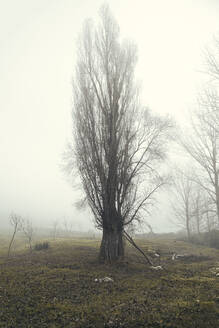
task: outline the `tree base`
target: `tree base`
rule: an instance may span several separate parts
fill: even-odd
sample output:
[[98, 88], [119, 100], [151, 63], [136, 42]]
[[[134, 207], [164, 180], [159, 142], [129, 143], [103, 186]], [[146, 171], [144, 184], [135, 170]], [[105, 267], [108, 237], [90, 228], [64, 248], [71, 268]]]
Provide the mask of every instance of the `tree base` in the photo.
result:
[[102, 263], [112, 263], [123, 259], [124, 257], [124, 251], [123, 236], [122, 231], [118, 231], [114, 230], [115, 231], [103, 229], [103, 232], [99, 256], [99, 261]]

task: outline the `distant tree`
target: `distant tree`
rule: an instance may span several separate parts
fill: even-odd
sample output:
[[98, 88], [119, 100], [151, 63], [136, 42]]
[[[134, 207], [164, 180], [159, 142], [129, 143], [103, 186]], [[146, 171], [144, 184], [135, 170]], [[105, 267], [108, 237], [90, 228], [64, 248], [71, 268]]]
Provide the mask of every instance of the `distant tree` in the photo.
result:
[[215, 112], [219, 111], [219, 98], [214, 95], [216, 94], [208, 90], [199, 98], [199, 111], [194, 112], [191, 127], [191, 132], [185, 136], [181, 137], [181, 144], [188, 154], [195, 162], [197, 167], [195, 176], [194, 177], [195, 182], [206, 192], [214, 205], [219, 223], [219, 150], [219, 129], [218, 122], [215, 118]]
[[204, 197], [205, 196], [205, 192], [199, 185], [195, 185], [194, 187], [192, 203], [192, 215], [194, 226], [194, 232], [200, 235], [202, 230], [204, 229], [203, 225], [205, 217], [203, 214], [206, 209], [205, 206], [206, 205]]
[[206, 74], [210, 76], [213, 80], [213, 82], [219, 82], [219, 35], [218, 35], [216, 36], [215, 36], [213, 41], [210, 47], [207, 47], [205, 50], [205, 54]]
[[64, 232], [65, 236], [69, 236], [68, 237], [72, 235], [73, 233], [73, 226], [72, 222], [71, 222], [65, 218], [64, 218], [62, 223], [64, 228]]
[[207, 230], [209, 232], [214, 229], [218, 226], [217, 221], [217, 215], [214, 204], [212, 204], [212, 200], [209, 198], [205, 197], [204, 200], [203, 206], [203, 210], [202, 213], [205, 225], [205, 230]]
[[7, 253], [8, 258], [10, 256], [11, 248], [15, 238], [16, 233], [21, 230], [22, 226], [22, 217], [14, 213], [12, 213], [9, 218], [10, 223], [13, 227], [13, 232], [12, 237], [10, 241], [8, 249], [8, 255]]
[[26, 239], [27, 240], [30, 252], [32, 252], [32, 244], [34, 232], [34, 227], [33, 229], [32, 221], [29, 219], [22, 219], [21, 226], [23, 232]]
[[150, 234], [155, 235], [155, 231], [154, 233], [152, 226], [147, 222], [145, 222], [145, 225], [148, 229]]
[[181, 137], [181, 143], [186, 151], [194, 160], [197, 165], [197, 169], [193, 179], [202, 189], [204, 196], [203, 202], [204, 206], [203, 211], [206, 215], [208, 230], [214, 221], [215, 213], [219, 224], [219, 163], [219, 97], [218, 93], [219, 81], [219, 37], [216, 37], [211, 47], [206, 48], [205, 53], [206, 74], [211, 78], [204, 90], [200, 94], [198, 98], [198, 109], [193, 113], [191, 127], [192, 132], [186, 137]]
[[57, 236], [57, 230], [59, 223], [59, 222], [60, 221], [57, 220], [53, 221], [52, 236], [53, 239], [55, 240]]
[[78, 51], [78, 60], [76, 68], [76, 76], [73, 89], [74, 93], [73, 124], [74, 147], [67, 159], [67, 167], [72, 171], [72, 164], [75, 159], [87, 201], [94, 215], [97, 227], [103, 230], [103, 234], [99, 257], [100, 261], [111, 262], [123, 257], [124, 253], [123, 239], [124, 229], [134, 221], [143, 217], [143, 212], [148, 210], [152, 198], [157, 190], [166, 182], [161, 176], [160, 164], [165, 160], [167, 139], [171, 126], [170, 120], [155, 116], [147, 109], [143, 109], [139, 103], [138, 90], [134, 81], [134, 72], [136, 61], [136, 48], [130, 41], [120, 42], [119, 28], [108, 8], [104, 5], [101, 9], [101, 20], [98, 29], [94, 27], [91, 21], [86, 22], [80, 41]]
[[192, 228], [193, 207], [194, 187], [194, 182], [191, 181], [186, 173], [180, 170], [177, 170], [175, 174], [174, 183], [173, 181], [172, 189], [175, 197], [174, 198], [172, 202], [172, 206], [174, 217], [174, 223], [175, 223], [186, 230], [188, 239], [189, 241], [191, 240]]

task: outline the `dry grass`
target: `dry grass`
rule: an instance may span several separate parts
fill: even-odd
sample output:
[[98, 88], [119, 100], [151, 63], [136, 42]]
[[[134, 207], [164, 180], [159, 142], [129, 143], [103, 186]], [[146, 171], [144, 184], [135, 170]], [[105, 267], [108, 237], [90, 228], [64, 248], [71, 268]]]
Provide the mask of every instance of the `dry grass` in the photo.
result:
[[[16, 328], [23, 327], [58, 327], [62, 328], [95, 327], [160, 327], [213, 328], [219, 327], [219, 279], [209, 269], [215, 266], [219, 260], [219, 251], [203, 247], [195, 247], [184, 242], [163, 240], [139, 240], [138, 244], [146, 251], [156, 250], [161, 253], [161, 260], [155, 259], [156, 264], [161, 264], [166, 270], [153, 272], [133, 248], [127, 246], [127, 257], [123, 263], [118, 263], [112, 266], [98, 264], [97, 260], [99, 241], [82, 239], [60, 240], [50, 243], [50, 249], [43, 251], [29, 253], [21, 247], [23, 241], [19, 241], [18, 250], [9, 261], [3, 257], [5, 249], [2, 245], [0, 270], [0, 327]], [[171, 252], [186, 254], [194, 254], [186, 260], [171, 261]], [[94, 278], [101, 278], [107, 276], [113, 277], [114, 283], [96, 283]]]

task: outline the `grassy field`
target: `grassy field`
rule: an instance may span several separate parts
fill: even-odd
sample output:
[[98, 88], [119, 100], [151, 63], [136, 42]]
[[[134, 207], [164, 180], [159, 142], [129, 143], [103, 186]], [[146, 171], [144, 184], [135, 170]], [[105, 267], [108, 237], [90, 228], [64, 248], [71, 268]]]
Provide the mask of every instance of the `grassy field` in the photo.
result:
[[[106, 327], [159, 327], [214, 328], [219, 327], [219, 279], [212, 268], [219, 267], [219, 250], [194, 246], [180, 241], [156, 239], [152, 240], [136, 240], [144, 251], [155, 250], [160, 251], [162, 259], [154, 259], [156, 265], [161, 265], [165, 270], [155, 271], [146, 264], [141, 256], [132, 247], [127, 245], [126, 250], [127, 255], [125, 261], [112, 266], [99, 265], [97, 260], [99, 241], [78, 239], [72, 240], [58, 240], [50, 243], [50, 249], [41, 251], [35, 251], [30, 255], [26, 249], [22, 249], [22, 241], [18, 241], [10, 259], [6, 259], [7, 241], [1, 238], [0, 247], [0, 328], [35, 327], [39, 328], [46, 327], [54, 328], [87, 327], [99, 328]], [[172, 261], [171, 256], [172, 251], [181, 254], [187, 254], [192, 256]], [[95, 282], [95, 278], [112, 277], [113, 282]]]

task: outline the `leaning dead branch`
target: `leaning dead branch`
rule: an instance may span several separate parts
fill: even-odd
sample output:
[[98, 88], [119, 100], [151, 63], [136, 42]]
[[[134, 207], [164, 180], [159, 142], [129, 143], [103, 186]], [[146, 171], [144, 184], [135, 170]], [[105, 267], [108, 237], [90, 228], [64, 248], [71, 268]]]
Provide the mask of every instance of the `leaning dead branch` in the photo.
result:
[[153, 264], [149, 257], [145, 254], [141, 248], [137, 245], [129, 234], [125, 231], [124, 230], [124, 235], [127, 241], [133, 246], [143, 255], [147, 262], [148, 263], [152, 266], [153, 266]]

